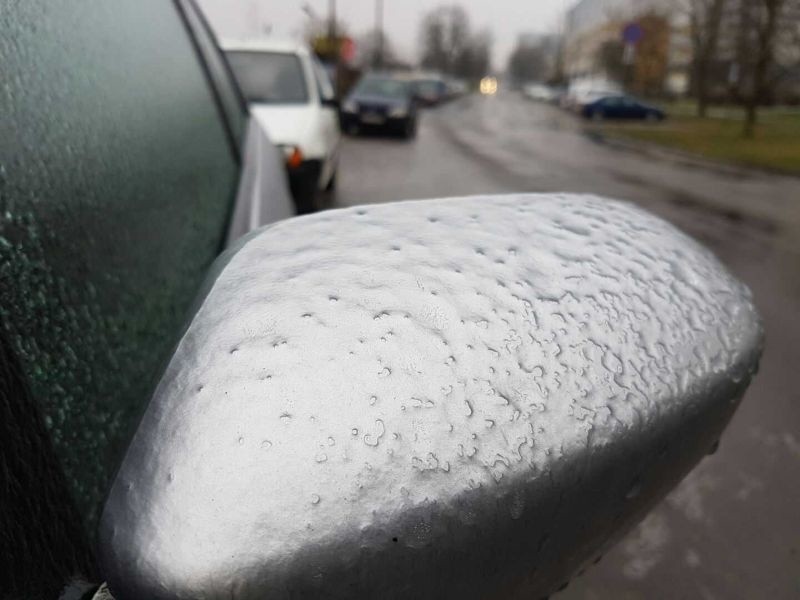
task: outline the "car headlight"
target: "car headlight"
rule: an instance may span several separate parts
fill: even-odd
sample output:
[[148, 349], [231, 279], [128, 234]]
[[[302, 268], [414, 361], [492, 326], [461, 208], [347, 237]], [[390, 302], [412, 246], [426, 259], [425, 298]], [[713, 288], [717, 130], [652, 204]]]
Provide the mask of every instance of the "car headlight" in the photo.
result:
[[357, 103], [351, 100], [345, 102], [343, 106], [343, 111], [347, 113], [357, 113], [359, 108]]
[[394, 118], [404, 118], [408, 115], [408, 111], [407, 107], [403, 106], [395, 106], [389, 110], [389, 117]]

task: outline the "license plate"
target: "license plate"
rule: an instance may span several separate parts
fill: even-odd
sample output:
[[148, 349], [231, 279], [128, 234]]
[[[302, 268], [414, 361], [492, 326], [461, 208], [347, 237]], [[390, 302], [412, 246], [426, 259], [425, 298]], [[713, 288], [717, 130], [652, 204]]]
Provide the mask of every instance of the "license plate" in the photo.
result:
[[366, 113], [360, 118], [364, 124], [376, 125], [380, 125], [385, 123], [385, 118], [381, 115], [373, 113]]

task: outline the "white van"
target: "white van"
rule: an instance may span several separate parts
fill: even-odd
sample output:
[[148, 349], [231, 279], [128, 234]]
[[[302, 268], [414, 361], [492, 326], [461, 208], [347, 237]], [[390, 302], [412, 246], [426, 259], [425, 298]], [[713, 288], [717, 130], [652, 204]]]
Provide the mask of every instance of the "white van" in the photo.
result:
[[291, 191], [300, 214], [312, 212], [318, 208], [318, 191], [335, 187], [341, 140], [338, 106], [334, 89], [326, 71], [309, 49], [295, 42], [266, 39], [253, 40], [223, 40], [221, 44], [253, 115], [264, 128], [273, 142], [284, 151]]

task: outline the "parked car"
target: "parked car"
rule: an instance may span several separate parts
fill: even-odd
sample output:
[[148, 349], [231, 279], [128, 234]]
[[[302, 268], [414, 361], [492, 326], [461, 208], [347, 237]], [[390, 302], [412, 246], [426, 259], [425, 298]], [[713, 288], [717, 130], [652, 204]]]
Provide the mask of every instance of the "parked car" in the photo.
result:
[[301, 215], [319, 209], [318, 192], [323, 189], [332, 190], [335, 186], [341, 140], [338, 112], [338, 104], [333, 87], [325, 70], [309, 49], [297, 43], [270, 39], [253, 40], [223, 40], [222, 45], [253, 115], [264, 127], [274, 141], [284, 152], [291, 191]]
[[447, 98], [456, 98], [463, 95], [467, 93], [468, 89], [467, 83], [463, 80], [451, 77], [451, 78], [446, 79]]
[[622, 95], [615, 95], [601, 98], [582, 106], [581, 113], [584, 118], [597, 120], [610, 119], [638, 119], [652, 121], [662, 121], [666, 116], [664, 111], [630, 96]]
[[367, 74], [353, 89], [342, 106], [342, 125], [346, 132], [356, 133], [365, 128], [372, 128], [384, 130], [399, 134], [406, 138], [412, 138], [416, 135], [418, 120], [418, 109], [412, 82], [404, 79], [382, 74]]
[[546, 103], [554, 102], [558, 97], [558, 92], [554, 87], [539, 83], [534, 83], [532, 84], [528, 84], [523, 87], [523, 94], [529, 99], [541, 102], [548, 102]]
[[600, 99], [611, 96], [620, 94], [620, 91], [611, 89], [597, 89], [587, 88], [585, 89], [570, 90], [561, 97], [561, 106], [569, 110], [580, 113], [585, 106]]
[[435, 106], [445, 101], [448, 97], [448, 86], [444, 79], [438, 76], [420, 76], [414, 79], [414, 92], [419, 102], [424, 106]]

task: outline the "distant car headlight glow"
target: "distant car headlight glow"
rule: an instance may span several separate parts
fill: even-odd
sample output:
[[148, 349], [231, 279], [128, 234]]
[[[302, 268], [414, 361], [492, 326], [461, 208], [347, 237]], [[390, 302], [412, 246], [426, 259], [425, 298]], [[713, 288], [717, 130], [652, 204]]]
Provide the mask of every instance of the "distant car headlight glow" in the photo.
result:
[[484, 77], [480, 82], [480, 90], [481, 94], [486, 95], [493, 95], [497, 93], [498, 89], [498, 83], [496, 78], [492, 77]]
[[343, 107], [343, 111], [347, 113], [357, 113], [359, 109], [358, 105], [354, 100], [349, 100], [344, 103]]
[[408, 116], [408, 111], [407, 107], [403, 106], [395, 106], [390, 109], [388, 113], [390, 118], [404, 118]]

